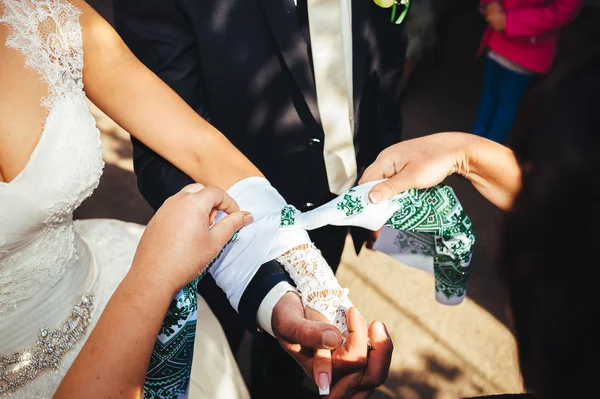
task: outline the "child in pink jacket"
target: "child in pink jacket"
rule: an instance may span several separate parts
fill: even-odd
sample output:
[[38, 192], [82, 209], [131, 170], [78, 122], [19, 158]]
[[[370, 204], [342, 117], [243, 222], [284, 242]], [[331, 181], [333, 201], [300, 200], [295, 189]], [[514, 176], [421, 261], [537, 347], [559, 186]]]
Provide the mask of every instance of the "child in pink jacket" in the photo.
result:
[[480, 52], [487, 50], [487, 62], [485, 76], [484, 89], [473, 133], [490, 139], [502, 143], [513, 126], [522, 98], [532, 82], [535, 75], [547, 72], [551, 67], [556, 50], [558, 29], [574, 18], [582, 5], [583, 0], [481, 0], [481, 10], [489, 25], [483, 37]]

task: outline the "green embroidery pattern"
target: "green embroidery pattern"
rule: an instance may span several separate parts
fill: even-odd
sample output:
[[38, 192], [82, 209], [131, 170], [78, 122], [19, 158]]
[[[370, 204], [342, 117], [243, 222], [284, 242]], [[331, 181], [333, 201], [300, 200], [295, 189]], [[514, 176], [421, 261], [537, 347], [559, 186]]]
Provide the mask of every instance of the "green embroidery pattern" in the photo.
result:
[[433, 236], [426, 234], [416, 233], [408, 231], [398, 231], [398, 232], [394, 240], [394, 245], [402, 252], [409, 252], [414, 255], [419, 254], [429, 257], [435, 257], [434, 248], [434, 241]]
[[297, 209], [291, 205], [286, 205], [281, 211], [280, 227], [291, 226], [295, 225], [295, 219], [297, 211]]
[[433, 235], [435, 252], [434, 261], [434, 272], [436, 280], [436, 291], [441, 293], [448, 299], [465, 295], [469, 274], [469, 264], [475, 237], [470, 220], [458, 202], [452, 189], [444, 185], [439, 185], [428, 189], [420, 190], [414, 189], [406, 191], [394, 200], [401, 208], [386, 222], [386, 226], [398, 230], [402, 230]]
[[167, 337], [173, 336], [177, 331], [181, 329], [192, 313], [197, 310], [197, 299], [193, 293], [193, 285], [199, 283], [199, 278], [193, 282], [184, 287], [183, 295], [174, 298], [169, 307], [160, 330], [159, 335], [163, 335]]
[[173, 299], [167, 311], [152, 353], [144, 385], [144, 399], [174, 399], [186, 393], [190, 383], [194, 343], [196, 331], [198, 303], [197, 298], [197, 286], [199, 281], [222, 255], [227, 245], [236, 241], [239, 234], [238, 230], [198, 278], [186, 285]]
[[197, 286], [200, 277], [184, 287], [173, 300], [170, 305], [160, 330], [160, 334], [155, 343], [146, 376], [144, 387], [144, 399], [162, 398], [166, 399], [176, 398], [187, 391], [191, 375], [194, 342], [197, 320]]
[[343, 198], [336, 206], [337, 209], [345, 213], [347, 217], [361, 213], [365, 209], [365, 205], [361, 197], [352, 195], [355, 191], [354, 189], [350, 189], [344, 196]]

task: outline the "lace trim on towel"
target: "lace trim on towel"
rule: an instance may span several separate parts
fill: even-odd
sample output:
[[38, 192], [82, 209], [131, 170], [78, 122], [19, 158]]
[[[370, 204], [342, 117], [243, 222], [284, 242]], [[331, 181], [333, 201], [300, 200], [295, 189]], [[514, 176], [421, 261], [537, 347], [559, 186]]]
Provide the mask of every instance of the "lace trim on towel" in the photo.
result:
[[12, 393], [24, 386], [42, 372], [49, 368], [55, 371], [59, 369], [61, 359], [65, 353], [72, 349], [87, 333], [88, 327], [92, 320], [91, 316], [93, 308], [94, 294], [90, 293], [83, 296], [79, 303], [74, 307], [72, 313], [62, 324], [60, 328], [53, 330], [45, 328], [40, 330], [37, 342], [29, 349], [8, 356], [0, 355], [0, 396]]
[[26, 58], [26, 65], [37, 72], [49, 86], [50, 95], [43, 99], [41, 104], [49, 111], [57, 101], [69, 94], [74, 93], [84, 99], [82, 75], [83, 67], [83, 44], [81, 28], [79, 20], [82, 11], [65, 0], [1, 0], [6, 7], [5, 16], [0, 16], [0, 22], [4, 22], [12, 28], [6, 42], [7, 46], [21, 52]]
[[342, 288], [319, 250], [312, 245], [302, 245], [294, 248], [277, 258], [294, 281], [302, 297], [303, 304], [321, 313], [334, 325], [339, 329], [344, 339], [348, 334], [348, 329], [346, 317], [347, 311], [353, 306], [348, 297], [348, 289]]

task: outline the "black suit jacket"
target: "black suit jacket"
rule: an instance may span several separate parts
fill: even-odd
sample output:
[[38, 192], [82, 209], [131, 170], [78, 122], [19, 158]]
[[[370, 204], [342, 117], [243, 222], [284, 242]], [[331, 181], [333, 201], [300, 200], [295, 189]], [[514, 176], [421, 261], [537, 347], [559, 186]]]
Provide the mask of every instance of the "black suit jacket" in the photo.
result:
[[[159, 76], [202, 116], [217, 128], [258, 167], [287, 200], [302, 211], [332, 199], [328, 186], [323, 154], [324, 133], [320, 123], [311, 59], [306, 0], [276, 0], [115, 0], [115, 25], [119, 33], [138, 58]], [[403, 26], [389, 23], [390, 10], [377, 7], [371, 0], [353, 0], [353, 52], [355, 116], [356, 120], [355, 139], [359, 169], [371, 163], [382, 149], [400, 140], [402, 122], [399, 103], [405, 44]], [[140, 142], [134, 139], [134, 165], [141, 193], [155, 209], [192, 180]], [[253, 280], [254, 290], [264, 296], [268, 288], [285, 277], [271, 268], [272, 273], [263, 273], [262, 278], [270, 283], [262, 286]], [[255, 294], [249, 302], [243, 296], [240, 308], [248, 302], [254, 303], [246, 321], [251, 323], [260, 299]]]
[[[322, 151], [324, 135], [320, 122], [311, 62], [305, 0], [298, 0], [298, 7], [293, 0], [115, 0], [115, 24], [122, 37], [138, 58], [155, 72], [200, 114], [217, 128], [259, 168], [288, 201], [302, 210], [308, 202], [316, 205], [326, 202], [330, 197]], [[380, 9], [370, 0], [353, 0], [353, 15], [354, 101], [356, 120], [356, 143], [359, 168], [370, 163], [384, 147], [400, 140], [401, 128], [400, 99], [401, 75], [404, 47], [403, 26], [389, 23], [389, 10]], [[164, 161], [140, 142], [134, 140], [134, 161], [141, 191], [155, 208], [181, 187], [156, 187], [156, 172], [169, 166], [161, 165]]]

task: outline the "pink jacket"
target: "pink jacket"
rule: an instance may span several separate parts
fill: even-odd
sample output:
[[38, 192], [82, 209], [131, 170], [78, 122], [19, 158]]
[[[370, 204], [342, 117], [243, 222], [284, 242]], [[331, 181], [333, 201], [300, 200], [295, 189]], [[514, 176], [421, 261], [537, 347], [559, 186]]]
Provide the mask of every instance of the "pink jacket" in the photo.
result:
[[[583, 0], [497, 0], [502, 6], [506, 14], [505, 32], [499, 33], [489, 27], [484, 33], [479, 52], [480, 53], [487, 47], [513, 62], [536, 73], [545, 73], [550, 69], [556, 52], [558, 29], [575, 17], [583, 3]], [[481, 7], [496, 0], [481, 0]]]

